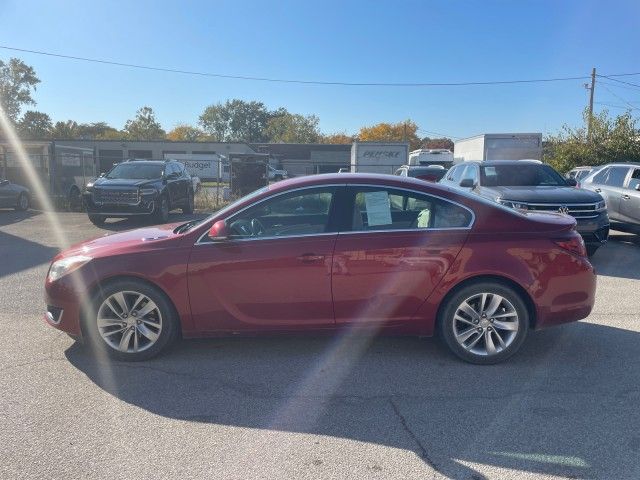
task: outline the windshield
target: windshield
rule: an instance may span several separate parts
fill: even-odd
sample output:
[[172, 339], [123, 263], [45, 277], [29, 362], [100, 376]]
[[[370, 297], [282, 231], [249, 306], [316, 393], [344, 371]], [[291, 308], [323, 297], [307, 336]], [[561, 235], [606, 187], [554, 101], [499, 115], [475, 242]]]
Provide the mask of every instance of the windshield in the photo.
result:
[[143, 164], [131, 162], [132, 163], [125, 163], [115, 166], [105, 177], [109, 179], [154, 179], [161, 178], [163, 174], [164, 168], [164, 164]]
[[500, 165], [481, 166], [481, 185], [486, 186], [566, 186], [565, 180], [552, 168], [546, 165], [538, 164], [527, 164], [524, 163], [516, 165], [512, 164]]

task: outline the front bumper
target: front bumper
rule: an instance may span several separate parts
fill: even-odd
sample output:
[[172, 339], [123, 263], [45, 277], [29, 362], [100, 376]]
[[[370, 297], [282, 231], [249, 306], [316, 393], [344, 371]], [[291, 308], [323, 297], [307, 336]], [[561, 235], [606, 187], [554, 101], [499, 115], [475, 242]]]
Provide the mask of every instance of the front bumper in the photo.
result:
[[81, 304], [79, 300], [83, 294], [79, 295], [74, 289], [70, 283], [62, 279], [55, 282], [51, 282], [47, 279], [45, 283], [45, 300], [47, 307], [44, 317], [45, 322], [53, 327], [76, 337], [82, 337], [80, 322], [81, 312]]
[[609, 233], [609, 218], [607, 212], [601, 212], [597, 217], [588, 219], [576, 218], [577, 224], [576, 228], [578, 232], [583, 238], [585, 244], [592, 245], [602, 245], [607, 241]]
[[138, 204], [123, 204], [101, 203], [95, 203], [90, 194], [85, 194], [84, 198], [84, 202], [87, 213], [91, 215], [99, 215], [111, 217], [124, 217], [140, 215], [149, 215], [153, 213], [156, 207], [155, 196], [151, 197], [142, 197]]

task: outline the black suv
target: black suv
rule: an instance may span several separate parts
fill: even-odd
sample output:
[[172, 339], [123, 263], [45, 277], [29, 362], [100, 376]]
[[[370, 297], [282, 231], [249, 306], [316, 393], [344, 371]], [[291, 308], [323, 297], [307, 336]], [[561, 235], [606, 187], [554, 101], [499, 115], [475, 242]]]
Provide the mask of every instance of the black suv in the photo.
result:
[[565, 179], [551, 167], [538, 161], [519, 160], [515, 161], [503, 160], [501, 161], [465, 162], [452, 167], [440, 183], [464, 189], [512, 208], [530, 211], [557, 212], [572, 215], [577, 220], [577, 229], [584, 239], [589, 255], [593, 254], [607, 240], [609, 231], [609, 220], [604, 199], [598, 193], [576, 188], [576, 181], [572, 179]]
[[157, 221], [164, 223], [168, 221], [169, 211], [180, 207], [184, 213], [191, 214], [194, 208], [194, 195], [192, 179], [180, 162], [170, 160], [164, 161], [128, 160], [115, 166], [106, 174], [87, 184], [84, 194], [84, 202], [90, 221], [96, 225], [101, 225], [109, 217], [125, 217], [142, 215], [151, 216]]

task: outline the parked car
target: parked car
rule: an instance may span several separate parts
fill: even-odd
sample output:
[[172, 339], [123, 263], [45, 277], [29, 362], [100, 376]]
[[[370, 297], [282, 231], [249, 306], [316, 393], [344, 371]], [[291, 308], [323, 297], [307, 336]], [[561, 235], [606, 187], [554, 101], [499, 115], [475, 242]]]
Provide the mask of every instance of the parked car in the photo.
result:
[[620, 230], [632, 230], [637, 231], [640, 226], [640, 163], [614, 163], [595, 170], [588, 176], [581, 181], [581, 187], [600, 194], [605, 200], [613, 228]]
[[30, 192], [27, 188], [17, 184], [15, 184], [5, 179], [0, 179], [0, 208], [14, 208], [20, 211], [25, 211], [30, 207], [31, 196]]
[[530, 328], [538, 329], [587, 317], [594, 303], [596, 277], [572, 217], [553, 213], [526, 212], [437, 184], [387, 175], [338, 173], [300, 177], [263, 187], [201, 221], [150, 227], [106, 236], [74, 246], [54, 257], [45, 282], [47, 310], [45, 318], [51, 325], [74, 336], [84, 336], [93, 347], [121, 360], [142, 360], [155, 356], [178, 337], [294, 332], [305, 333], [334, 331], [373, 334], [378, 332], [430, 336], [439, 332], [453, 353], [472, 363], [495, 363], [506, 359], [520, 348]]
[[269, 181], [279, 181], [288, 178], [288, 174], [287, 170], [281, 169], [277, 169], [270, 165], [267, 165], [268, 177]]
[[573, 179], [565, 179], [551, 167], [536, 161], [521, 160], [513, 161], [502, 160], [500, 161], [465, 162], [451, 168], [440, 182], [446, 185], [465, 189], [470, 192], [512, 208], [529, 211], [547, 211], [563, 213], [574, 217], [577, 221], [577, 229], [584, 239], [589, 255], [593, 255], [598, 248], [607, 241], [609, 230], [609, 219], [604, 199], [599, 194], [575, 188], [577, 182]]
[[130, 160], [114, 166], [107, 174], [87, 184], [84, 194], [84, 202], [90, 221], [97, 225], [103, 224], [106, 219], [112, 217], [149, 216], [162, 223], [167, 221], [171, 210], [181, 208], [184, 213], [192, 214], [194, 207], [194, 193], [192, 180], [182, 163], [174, 160], [159, 161], [139, 160]]
[[438, 165], [418, 166], [420, 165], [404, 165], [396, 170], [395, 175], [420, 179], [421, 180], [432, 182], [437, 182], [446, 174], [447, 170], [444, 166]]
[[581, 180], [590, 174], [595, 168], [591, 166], [580, 166], [582, 167], [577, 167], [571, 170], [565, 174], [565, 178], [570, 179], [574, 179], [579, 184]]

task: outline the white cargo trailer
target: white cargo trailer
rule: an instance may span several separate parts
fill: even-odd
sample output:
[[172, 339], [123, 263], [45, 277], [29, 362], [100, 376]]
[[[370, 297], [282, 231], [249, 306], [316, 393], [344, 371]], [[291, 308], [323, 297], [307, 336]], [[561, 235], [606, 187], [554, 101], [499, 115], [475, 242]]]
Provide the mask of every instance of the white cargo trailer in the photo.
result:
[[483, 134], [468, 138], [456, 141], [454, 145], [454, 163], [459, 163], [465, 161], [506, 160], [522, 160], [527, 159], [542, 160], [542, 133], [503, 133], [501, 134]]
[[422, 165], [426, 166], [431, 165], [440, 165], [448, 169], [453, 164], [453, 153], [447, 149], [416, 149], [418, 150], [411, 151], [409, 155], [409, 161], [408, 165]]
[[409, 144], [401, 142], [353, 142], [351, 149], [351, 159], [350, 168], [351, 172], [359, 172], [389, 174], [393, 174], [396, 169], [408, 163]]

